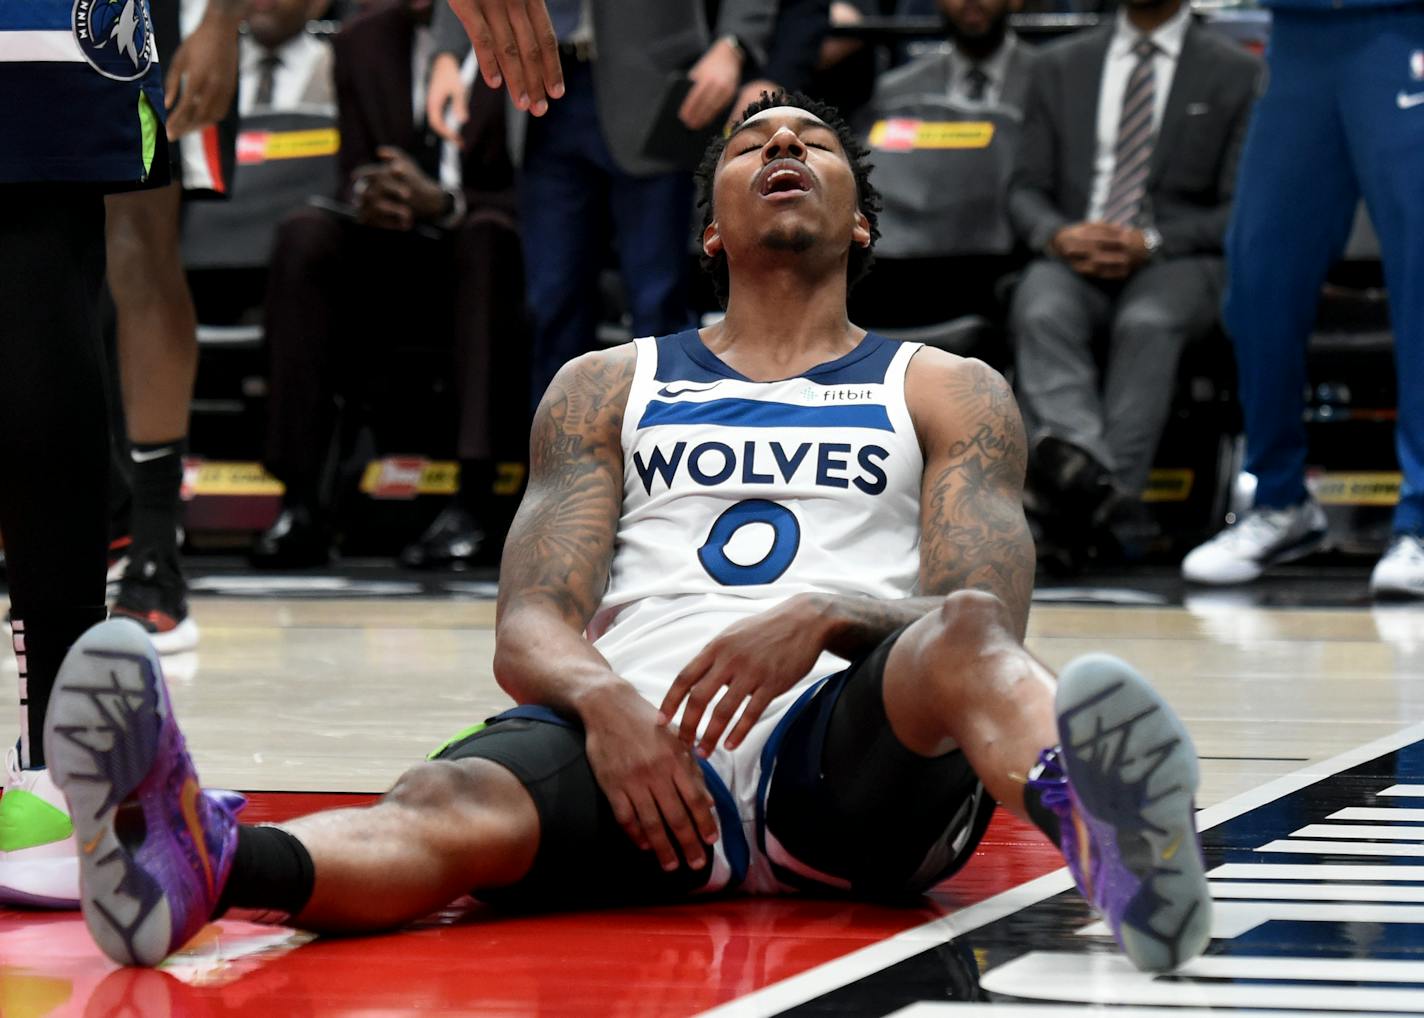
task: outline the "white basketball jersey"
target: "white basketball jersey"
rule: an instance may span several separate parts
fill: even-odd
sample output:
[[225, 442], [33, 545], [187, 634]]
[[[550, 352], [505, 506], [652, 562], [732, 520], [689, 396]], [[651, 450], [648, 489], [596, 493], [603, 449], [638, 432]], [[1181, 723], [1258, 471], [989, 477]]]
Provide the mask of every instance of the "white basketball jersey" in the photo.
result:
[[[636, 339], [636, 367], [623, 422], [624, 493], [608, 587], [588, 633], [614, 670], [656, 706], [681, 670], [718, 633], [799, 593], [818, 592], [895, 599], [913, 595], [918, 573], [919, 513], [923, 458], [904, 395], [905, 370], [920, 344], [901, 344], [870, 333], [853, 351], [793, 378], [772, 382], [752, 382], [719, 360], [692, 330], [669, 337]], [[827, 652], [800, 682], [773, 702], [735, 755], [719, 746], [710, 762], [728, 785], [750, 834], [762, 748], [780, 718], [808, 685], [845, 667], [845, 661]], [[773, 889], [755, 852], [748, 890]]]

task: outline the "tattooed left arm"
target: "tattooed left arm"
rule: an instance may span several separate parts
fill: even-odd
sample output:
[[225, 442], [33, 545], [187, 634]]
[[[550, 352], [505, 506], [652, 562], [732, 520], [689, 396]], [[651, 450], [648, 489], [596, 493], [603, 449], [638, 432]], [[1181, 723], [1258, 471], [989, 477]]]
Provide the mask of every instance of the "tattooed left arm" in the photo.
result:
[[896, 629], [935, 609], [947, 594], [963, 589], [978, 589], [994, 594], [1008, 606], [1019, 640], [1024, 637], [1034, 581], [1035, 551], [1022, 506], [1027, 444], [1023, 424], [1011, 390], [1002, 376], [981, 362], [926, 349], [916, 354], [907, 377], [906, 393], [926, 457], [922, 484], [919, 596], [896, 600], [810, 594], [795, 598], [786, 607], [798, 613], [801, 624], [820, 634], [823, 647], [848, 659], [869, 650]]

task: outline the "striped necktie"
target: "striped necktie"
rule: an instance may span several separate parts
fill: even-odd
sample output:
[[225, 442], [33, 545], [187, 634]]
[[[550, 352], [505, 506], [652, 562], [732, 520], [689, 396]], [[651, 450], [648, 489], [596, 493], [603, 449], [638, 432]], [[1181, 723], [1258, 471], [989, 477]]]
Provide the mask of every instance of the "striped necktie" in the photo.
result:
[[1141, 214], [1153, 148], [1154, 136], [1155, 76], [1153, 59], [1158, 47], [1149, 39], [1143, 37], [1132, 48], [1137, 61], [1130, 74], [1124, 95], [1115, 149], [1115, 164], [1103, 217], [1106, 222], [1123, 226], [1135, 224]]

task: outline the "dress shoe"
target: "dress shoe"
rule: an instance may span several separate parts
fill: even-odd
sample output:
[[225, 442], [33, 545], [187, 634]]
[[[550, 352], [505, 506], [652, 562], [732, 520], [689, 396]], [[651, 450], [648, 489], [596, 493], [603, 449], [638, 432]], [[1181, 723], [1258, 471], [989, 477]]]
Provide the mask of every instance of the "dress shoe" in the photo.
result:
[[284, 508], [272, 526], [257, 539], [251, 552], [251, 560], [258, 568], [281, 569], [321, 567], [329, 565], [333, 559], [331, 533], [327, 527], [317, 523], [311, 510], [303, 506], [290, 506]]
[[462, 569], [474, 564], [486, 542], [486, 536], [475, 517], [467, 510], [457, 504], [451, 504], [440, 513], [417, 541], [409, 545], [401, 552], [400, 562], [409, 568], [428, 569]]

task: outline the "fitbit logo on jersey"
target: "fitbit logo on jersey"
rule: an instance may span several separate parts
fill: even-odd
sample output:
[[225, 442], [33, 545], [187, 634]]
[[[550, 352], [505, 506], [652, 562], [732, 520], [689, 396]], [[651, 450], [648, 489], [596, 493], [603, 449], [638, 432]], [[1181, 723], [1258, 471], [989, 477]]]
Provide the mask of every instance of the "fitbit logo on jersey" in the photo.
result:
[[838, 387], [825, 389], [820, 396], [822, 402], [855, 402], [876, 400], [880, 398], [876, 390], [879, 387]]
[[827, 488], [855, 488], [869, 495], [880, 495], [887, 487], [887, 475], [882, 465], [889, 459], [889, 451], [877, 445], [856, 446], [842, 442], [804, 442], [795, 444], [750, 440], [736, 445], [713, 441], [692, 445], [682, 440], [669, 447], [655, 444], [645, 457], [643, 450], [633, 452], [633, 464], [648, 495], [658, 479], [669, 490], [681, 476], [706, 487], [732, 483], [767, 485], [791, 484], [796, 480]]

